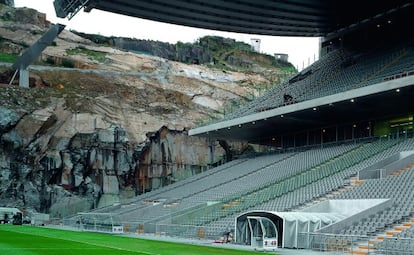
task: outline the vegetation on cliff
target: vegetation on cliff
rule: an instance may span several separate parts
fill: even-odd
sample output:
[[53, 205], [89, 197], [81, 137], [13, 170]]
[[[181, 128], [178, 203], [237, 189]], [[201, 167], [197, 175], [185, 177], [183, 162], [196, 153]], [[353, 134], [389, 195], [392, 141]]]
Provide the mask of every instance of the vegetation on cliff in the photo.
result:
[[158, 41], [113, 37], [106, 37], [101, 35], [80, 33], [82, 32], [71, 31], [80, 36], [88, 39], [98, 44], [114, 47], [134, 52], [156, 56], [171, 60], [189, 64], [204, 64], [216, 68], [227, 70], [249, 72], [261, 72], [265, 68], [277, 68], [288, 73], [292, 73], [296, 71], [293, 65], [288, 62], [278, 60], [270, 55], [260, 53], [253, 51], [251, 45], [231, 39], [215, 36], [205, 36], [192, 43], [186, 43], [180, 42], [173, 44]]

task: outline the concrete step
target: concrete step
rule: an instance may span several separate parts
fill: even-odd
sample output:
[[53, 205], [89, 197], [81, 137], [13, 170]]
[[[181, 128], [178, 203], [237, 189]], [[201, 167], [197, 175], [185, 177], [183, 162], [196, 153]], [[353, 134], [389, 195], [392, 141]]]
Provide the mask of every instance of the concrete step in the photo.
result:
[[352, 249], [348, 251], [348, 254], [362, 255], [366, 255], [370, 253], [366, 250], [356, 249]]

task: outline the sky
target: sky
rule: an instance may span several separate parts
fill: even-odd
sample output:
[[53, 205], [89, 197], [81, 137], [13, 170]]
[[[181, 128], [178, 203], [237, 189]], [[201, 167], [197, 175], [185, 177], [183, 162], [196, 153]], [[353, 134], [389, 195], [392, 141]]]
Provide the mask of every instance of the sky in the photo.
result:
[[89, 13], [81, 11], [74, 17], [70, 20], [57, 18], [53, 6], [53, 0], [14, 0], [16, 7], [26, 7], [35, 9], [46, 14], [48, 19], [53, 23], [60, 23], [66, 25], [66, 28], [86, 33], [100, 34], [106, 36], [116, 36], [150, 40], [156, 40], [164, 42], [175, 43], [178, 41], [185, 42], [194, 42], [199, 38], [208, 35], [218, 36], [235, 39], [249, 44], [252, 38], [261, 40], [260, 52], [272, 55], [275, 53], [285, 53], [289, 55], [289, 60], [294, 66], [300, 70], [317, 60], [319, 53], [319, 38], [299, 37], [286, 37], [268, 36], [225, 32], [181, 26], [136, 18], [102, 11], [94, 9]]

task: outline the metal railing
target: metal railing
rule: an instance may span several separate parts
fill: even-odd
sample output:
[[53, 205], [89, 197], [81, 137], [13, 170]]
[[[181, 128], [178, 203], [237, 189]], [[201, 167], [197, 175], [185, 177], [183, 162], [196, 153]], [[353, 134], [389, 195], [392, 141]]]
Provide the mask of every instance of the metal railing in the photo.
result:
[[346, 253], [350, 254], [362, 243], [368, 243], [370, 237], [366, 236], [344, 235], [329, 234], [323, 233], [298, 233], [298, 248], [303, 249], [310, 249], [315, 251], [326, 252], [335, 252], [339, 254]]
[[156, 233], [157, 235], [168, 236], [184, 238], [195, 239], [203, 239], [207, 238], [206, 235], [206, 231], [205, 227], [201, 226], [188, 225], [168, 224], [156, 224], [155, 228], [156, 230], [155, 234]]
[[330, 252], [334, 254], [376, 254], [387, 255], [414, 254], [414, 239], [408, 238], [386, 237], [382, 239], [376, 239], [375, 237], [351, 235], [343, 235], [320, 233], [300, 233], [298, 236], [298, 249], [308, 249], [321, 252]]

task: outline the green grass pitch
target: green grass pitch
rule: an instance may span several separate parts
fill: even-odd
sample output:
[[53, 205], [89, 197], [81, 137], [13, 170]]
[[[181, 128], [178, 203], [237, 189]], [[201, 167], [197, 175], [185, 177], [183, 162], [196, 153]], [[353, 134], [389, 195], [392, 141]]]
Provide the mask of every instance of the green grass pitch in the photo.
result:
[[207, 246], [202, 246], [149, 240], [104, 234], [69, 231], [36, 227], [24, 226], [0, 225], [0, 254], [3, 255], [234, 255], [267, 254], [250, 251], [233, 250]]

